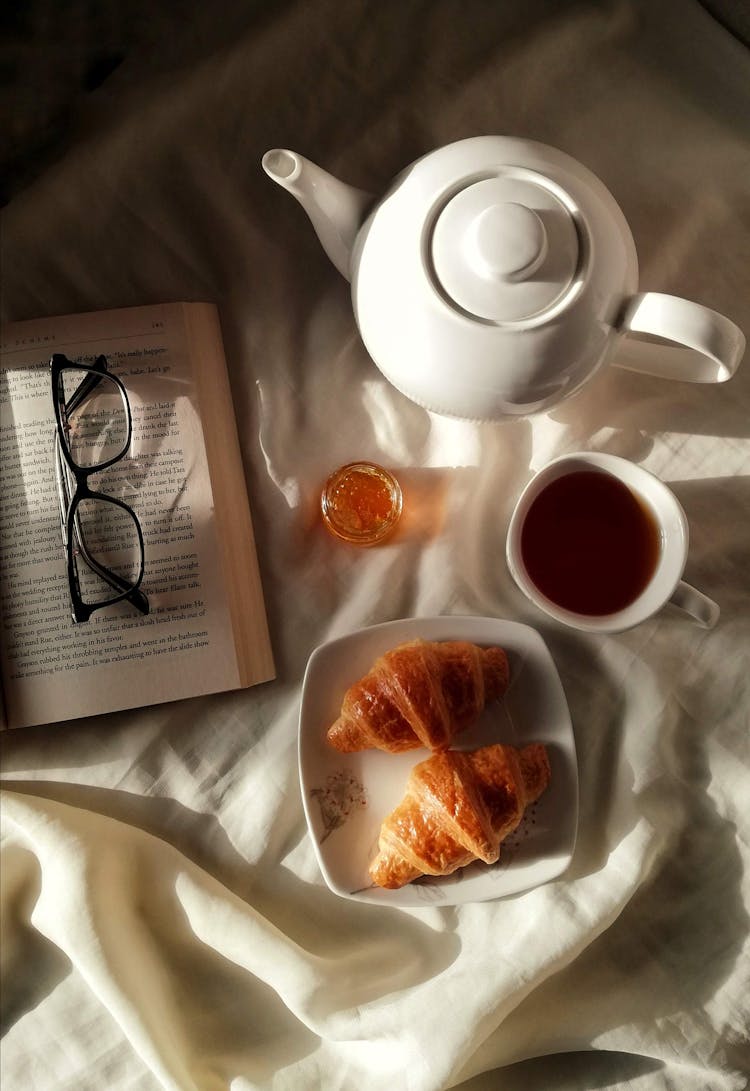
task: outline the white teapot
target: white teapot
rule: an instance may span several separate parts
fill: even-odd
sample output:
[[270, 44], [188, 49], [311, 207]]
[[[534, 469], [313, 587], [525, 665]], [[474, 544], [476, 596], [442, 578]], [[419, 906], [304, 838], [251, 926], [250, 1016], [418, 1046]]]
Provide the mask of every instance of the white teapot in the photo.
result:
[[[652, 292], [638, 293], [638, 266], [634, 241], [621, 209], [599, 179], [568, 155], [540, 143], [508, 137], [482, 136], [462, 140], [425, 155], [403, 171], [381, 200], [341, 182], [297, 153], [281, 149], [269, 150], [261, 161], [266, 174], [300, 200], [333, 264], [351, 281], [355, 316], [363, 342], [376, 365], [394, 386], [419, 405], [441, 414], [472, 419], [510, 419], [547, 409], [576, 391], [616, 354], [616, 364], [667, 378], [719, 383], [731, 377], [741, 360], [746, 338], [733, 322], [708, 308], [673, 296]], [[648, 341], [627, 334], [650, 335]]]

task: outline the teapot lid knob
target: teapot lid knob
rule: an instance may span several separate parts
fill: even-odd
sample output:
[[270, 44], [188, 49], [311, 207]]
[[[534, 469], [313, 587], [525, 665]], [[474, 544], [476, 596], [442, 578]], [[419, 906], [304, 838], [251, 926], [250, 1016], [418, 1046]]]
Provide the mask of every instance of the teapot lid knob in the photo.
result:
[[480, 276], [511, 282], [526, 280], [541, 264], [547, 252], [547, 239], [542, 219], [531, 209], [516, 202], [503, 202], [499, 204], [491, 204], [478, 213], [469, 225], [465, 240], [467, 262]]
[[435, 219], [429, 247], [436, 284], [446, 299], [473, 317], [497, 322], [522, 323], [550, 309], [571, 286], [581, 259], [578, 231], [571, 212], [543, 177], [525, 169], [471, 182], [448, 200]]

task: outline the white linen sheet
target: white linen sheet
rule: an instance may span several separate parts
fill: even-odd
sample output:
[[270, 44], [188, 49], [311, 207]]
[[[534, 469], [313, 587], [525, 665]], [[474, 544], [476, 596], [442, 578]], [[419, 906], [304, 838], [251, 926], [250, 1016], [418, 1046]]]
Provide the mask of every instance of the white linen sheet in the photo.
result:
[[[2, 1087], [8, 1091], [330, 1091], [580, 1089], [741, 1091], [750, 1073], [750, 729], [750, 359], [727, 386], [697, 387], [609, 369], [558, 410], [512, 425], [478, 425], [429, 415], [387, 385], [358, 339], [345, 282], [327, 261], [302, 210], [261, 172], [260, 157], [270, 147], [291, 147], [353, 184], [378, 192], [401, 167], [445, 142], [484, 132], [525, 136], [557, 146], [587, 164], [613, 192], [631, 224], [640, 256], [642, 289], [672, 292], [716, 308], [750, 332], [750, 52], [694, 0], [488, 4], [307, 1], [254, 7], [219, 2], [165, 22], [82, 104], [62, 155], [15, 195], [3, 212], [3, 320], [181, 299], [215, 300], [220, 308], [278, 673], [276, 681], [251, 690], [13, 733], [2, 738]], [[520, 620], [540, 630], [556, 661], [571, 711], [579, 759], [580, 824], [572, 866], [560, 879], [517, 896], [454, 908], [384, 909], [336, 897], [325, 887], [306, 831], [295, 760], [299, 693], [307, 657], [318, 643], [365, 625], [401, 617], [464, 613]], [[516, 590], [504, 565], [504, 535], [515, 498], [532, 473], [554, 455], [583, 448], [615, 452], [641, 463], [672, 485], [691, 522], [687, 578], [719, 602], [722, 620], [708, 633], [671, 607], [627, 634], [587, 637], [545, 620]], [[427, 518], [387, 546], [362, 552], [336, 544], [314, 517], [320, 486], [332, 467], [361, 456], [396, 468], [424, 503]]]

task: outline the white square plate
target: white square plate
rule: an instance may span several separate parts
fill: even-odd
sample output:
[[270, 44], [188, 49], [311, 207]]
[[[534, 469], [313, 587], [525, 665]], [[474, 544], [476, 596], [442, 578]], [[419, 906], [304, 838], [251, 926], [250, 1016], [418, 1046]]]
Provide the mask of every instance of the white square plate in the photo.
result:
[[[299, 766], [302, 794], [308, 826], [324, 878], [331, 890], [342, 897], [379, 904], [403, 906], [448, 905], [492, 899], [532, 888], [562, 875], [571, 860], [576, 837], [578, 808], [578, 777], [574, 738], [566, 699], [554, 662], [539, 633], [524, 624], [482, 617], [446, 616], [400, 620], [365, 628], [319, 646], [310, 657], [303, 682], [299, 730]], [[491, 866], [478, 861], [446, 877], [425, 877], [394, 891], [374, 886], [367, 869], [376, 852], [381, 822], [402, 799], [410, 768], [430, 755], [421, 748], [394, 755], [373, 749], [350, 754], [339, 753], [326, 742], [326, 731], [338, 716], [345, 691], [368, 671], [378, 656], [399, 644], [417, 638], [434, 641], [462, 640], [505, 648], [510, 663], [510, 680], [507, 694], [488, 705], [477, 724], [454, 739], [455, 749], [471, 749], [497, 742], [520, 746], [537, 741], [547, 745], [552, 781], [540, 799], [528, 809], [520, 827], [502, 844], [499, 862]]]

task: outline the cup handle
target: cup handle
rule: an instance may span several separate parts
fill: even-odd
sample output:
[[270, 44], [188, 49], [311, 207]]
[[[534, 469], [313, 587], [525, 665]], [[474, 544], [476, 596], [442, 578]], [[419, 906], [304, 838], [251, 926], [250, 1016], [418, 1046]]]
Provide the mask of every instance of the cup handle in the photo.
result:
[[686, 582], [680, 581], [669, 600], [672, 604], [691, 615], [701, 626], [710, 629], [714, 627], [718, 621], [720, 614], [720, 608], [715, 602]]
[[730, 319], [702, 305], [674, 296], [653, 292], [644, 292], [629, 297], [616, 325], [621, 333], [641, 334], [661, 339], [661, 344], [624, 336], [615, 350], [612, 361], [616, 366], [664, 378], [703, 383], [721, 383], [731, 378], [739, 364], [745, 350], [745, 338], [742, 332]]

